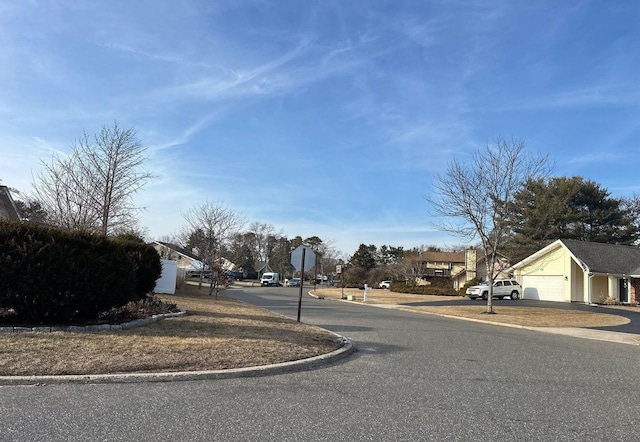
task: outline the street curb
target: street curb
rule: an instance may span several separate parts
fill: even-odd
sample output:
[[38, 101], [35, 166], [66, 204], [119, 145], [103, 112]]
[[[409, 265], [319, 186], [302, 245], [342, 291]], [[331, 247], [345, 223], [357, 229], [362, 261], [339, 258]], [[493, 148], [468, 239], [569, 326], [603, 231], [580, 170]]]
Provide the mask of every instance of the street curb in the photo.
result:
[[329, 353], [305, 359], [274, 364], [233, 369], [200, 371], [145, 373], [116, 374], [78, 375], [42, 376], [0, 376], [0, 385], [5, 386], [32, 385], [42, 386], [52, 384], [100, 384], [123, 383], [163, 382], [190, 381], [258, 377], [315, 369], [330, 364], [347, 357], [355, 352], [355, 346], [351, 340], [343, 336], [335, 334], [338, 340], [344, 343], [342, 347]]
[[417, 311], [405, 308], [399, 308], [399, 310], [407, 311], [411, 311], [415, 313], [427, 314], [452, 319], [457, 319], [466, 321], [498, 326], [521, 329], [551, 334], [555, 334], [601, 341], [619, 343], [630, 345], [640, 345], [640, 336], [635, 334], [598, 330], [581, 327], [539, 327], [502, 323], [472, 318], [468, 318], [430, 312]]
[[[401, 306], [395, 305], [362, 303], [337, 299], [331, 299], [332, 301], [345, 302], [349, 302], [360, 305], [386, 309], [393, 309], [420, 314], [426, 314], [450, 319], [454, 319], [485, 324], [526, 330], [561, 335], [593, 340], [631, 345], [640, 346], [640, 335], [635, 334], [592, 329], [581, 327], [537, 327], [495, 322], [486, 320], [476, 319], [431, 312], [415, 310]], [[310, 296], [318, 298], [317, 296], [309, 293]]]

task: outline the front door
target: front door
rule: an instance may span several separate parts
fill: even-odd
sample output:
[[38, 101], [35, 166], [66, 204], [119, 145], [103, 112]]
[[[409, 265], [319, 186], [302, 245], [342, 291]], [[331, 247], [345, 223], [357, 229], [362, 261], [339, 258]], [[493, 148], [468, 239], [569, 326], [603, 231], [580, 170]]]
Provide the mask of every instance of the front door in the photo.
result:
[[619, 301], [622, 302], [629, 302], [629, 280], [627, 279], [620, 279], [619, 282]]

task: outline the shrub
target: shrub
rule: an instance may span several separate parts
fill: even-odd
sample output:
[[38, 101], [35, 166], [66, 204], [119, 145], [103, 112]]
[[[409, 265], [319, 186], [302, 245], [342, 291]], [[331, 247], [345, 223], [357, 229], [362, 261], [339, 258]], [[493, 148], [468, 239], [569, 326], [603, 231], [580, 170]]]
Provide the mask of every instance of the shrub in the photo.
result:
[[621, 303], [615, 299], [610, 296], [602, 296], [600, 300], [600, 304], [605, 305], [620, 305]]
[[103, 312], [99, 316], [100, 319], [110, 323], [120, 323], [142, 318], [150, 317], [157, 314], [163, 314], [177, 311], [177, 304], [162, 300], [155, 296], [149, 296], [139, 300], [130, 302], [123, 306], [119, 307], [115, 307]]
[[133, 265], [133, 269], [135, 276], [135, 292], [137, 299], [141, 299], [151, 293], [155, 287], [156, 281], [160, 278], [162, 271], [162, 267], [160, 257], [156, 250], [151, 246], [141, 242], [128, 239], [116, 238], [115, 243], [123, 249], [130, 259]]
[[429, 276], [422, 278], [427, 281], [433, 286], [447, 288], [452, 288], [453, 284], [451, 279], [447, 277], [437, 276]]
[[476, 277], [466, 283], [463, 287], [458, 290], [458, 295], [461, 296], [466, 296], [466, 291], [469, 287], [477, 285], [481, 283], [482, 282], [480, 278]]
[[135, 276], [131, 260], [122, 248], [105, 237], [79, 232], [68, 232], [53, 228], [24, 224], [1, 222], [0, 227], [0, 309], [11, 310], [12, 321], [46, 324], [59, 324], [96, 318], [100, 312], [110, 308], [123, 305], [135, 298]]
[[444, 287], [440, 286], [428, 285], [421, 286], [414, 284], [407, 284], [404, 282], [393, 282], [390, 287], [390, 290], [395, 292], [416, 294], [423, 295], [451, 296], [455, 296], [456, 294], [455, 290], [450, 287]]

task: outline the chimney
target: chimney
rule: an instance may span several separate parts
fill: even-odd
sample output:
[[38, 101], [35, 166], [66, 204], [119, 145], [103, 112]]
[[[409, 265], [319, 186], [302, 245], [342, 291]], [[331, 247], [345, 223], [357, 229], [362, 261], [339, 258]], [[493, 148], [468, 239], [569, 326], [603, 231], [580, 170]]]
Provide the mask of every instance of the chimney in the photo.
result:
[[477, 265], [477, 251], [474, 249], [466, 249], [465, 252], [465, 265], [466, 273], [465, 283], [475, 278], [477, 275], [476, 269]]

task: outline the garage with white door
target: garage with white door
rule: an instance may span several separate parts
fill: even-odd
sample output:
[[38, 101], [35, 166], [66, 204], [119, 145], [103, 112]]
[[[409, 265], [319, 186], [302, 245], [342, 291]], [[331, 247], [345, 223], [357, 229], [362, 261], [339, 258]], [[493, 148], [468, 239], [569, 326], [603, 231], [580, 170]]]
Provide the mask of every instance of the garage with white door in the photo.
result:
[[564, 277], [561, 275], [522, 275], [523, 299], [530, 299], [548, 301], [564, 302]]

